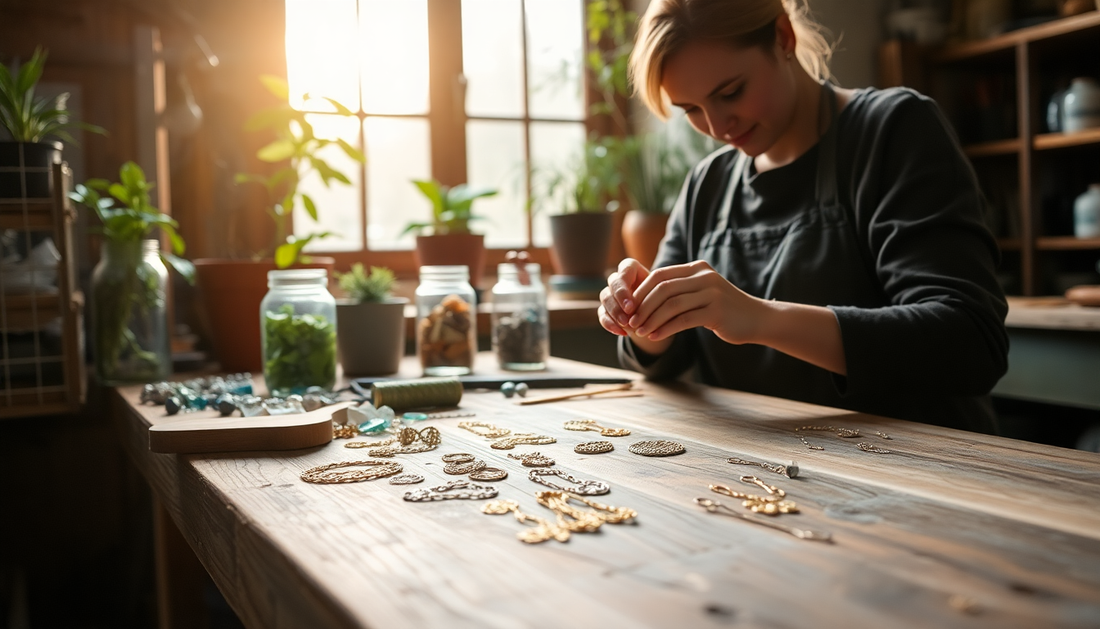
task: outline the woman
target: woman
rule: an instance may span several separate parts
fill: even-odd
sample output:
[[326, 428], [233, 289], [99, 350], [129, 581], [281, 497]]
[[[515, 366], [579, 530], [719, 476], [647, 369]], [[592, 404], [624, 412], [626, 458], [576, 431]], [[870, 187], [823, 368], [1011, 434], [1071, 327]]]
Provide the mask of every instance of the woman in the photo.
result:
[[791, 0], [652, 0], [641, 22], [630, 67], [636, 89], [651, 111], [665, 119], [668, 103], [683, 109], [693, 128], [727, 145], [698, 164], [685, 182], [652, 271], [631, 258], [623, 261], [601, 294], [600, 322], [620, 337], [621, 362], [655, 379], [675, 377], [694, 365], [707, 384], [994, 434], [997, 425], [987, 394], [1007, 368], [1006, 301], [995, 277], [996, 244], [981, 220], [983, 200], [973, 172], [935, 102], [911, 90], [838, 90], [827, 83], [828, 45], [802, 6]]

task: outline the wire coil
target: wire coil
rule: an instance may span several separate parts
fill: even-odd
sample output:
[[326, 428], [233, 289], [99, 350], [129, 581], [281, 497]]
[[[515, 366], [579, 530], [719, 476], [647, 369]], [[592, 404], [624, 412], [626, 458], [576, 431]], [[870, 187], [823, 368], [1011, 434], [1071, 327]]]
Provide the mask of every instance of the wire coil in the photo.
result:
[[376, 382], [371, 385], [372, 400], [375, 407], [388, 406], [396, 412], [412, 409], [419, 409], [435, 407], [456, 407], [462, 398], [463, 390], [462, 382], [455, 378], [440, 378], [438, 379], [398, 380]]

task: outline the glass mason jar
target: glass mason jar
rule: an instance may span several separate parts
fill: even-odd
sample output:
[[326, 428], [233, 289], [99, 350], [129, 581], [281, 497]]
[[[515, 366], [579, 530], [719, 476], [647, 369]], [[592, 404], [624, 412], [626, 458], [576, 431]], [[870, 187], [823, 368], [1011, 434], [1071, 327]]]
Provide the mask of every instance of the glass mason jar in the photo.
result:
[[103, 240], [100, 260], [93, 271], [91, 283], [92, 301], [91, 319], [96, 370], [100, 380], [107, 385], [165, 380], [172, 370], [166, 306], [167, 269], [161, 260], [158, 240], [113, 241]]
[[261, 303], [260, 312], [264, 378], [270, 395], [282, 397], [292, 394], [300, 394], [310, 387], [318, 386], [330, 391], [336, 384], [336, 301], [327, 288], [328, 280], [327, 271], [323, 269], [297, 269], [268, 272], [268, 291]]
[[498, 281], [492, 289], [492, 345], [501, 368], [506, 370], [529, 371], [545, 369], [549, 348], [549, 324], [545, 289], [540, 278], [540, 265], [533, 263], [525, 264], [526, 277], [521, 277], [520, 267], [513, 263], [498, 264]]
[[420, 282], [416, 290], [416, 298], [418, 314], [417, 335], [417, 352], [426, 376], [451, 376], [471, 374], [477, 347], [476, 294], [469, 282], [469, 272], [467, 266], [421, 266], [419, 272]]

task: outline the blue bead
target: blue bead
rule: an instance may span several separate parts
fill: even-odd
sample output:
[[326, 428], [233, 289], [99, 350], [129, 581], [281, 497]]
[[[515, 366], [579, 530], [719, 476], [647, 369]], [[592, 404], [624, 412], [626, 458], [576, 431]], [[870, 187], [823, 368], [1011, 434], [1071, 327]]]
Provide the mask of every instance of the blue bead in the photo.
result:
[[167, 398], [165, 402], [165, 408], [167, 415], [171, 416], [177, 414], [181, 409], [181, 403], [178, 397], [172, 396]]
[[504, 397], [509, 398], [513, 397], [517, 390], [517, 385], [512, 382], [506, 382], [501, 385], [500, 390]]
[[403, 419], [407, 421], [422, 421], [428, 419], [428, 415], [423, 413], [411, 412], [407, 412], [402, 415]]
[[375, 417], [364, 422], [359, 425], [359, 433], [374, 433], [383, 431], [391, 426], [391, 420], [384, 418]]
[[522, 383], [515, 385], [515, 393], [521, 397], [526, 397], [529, 389], [528, 384], [520, 382]]

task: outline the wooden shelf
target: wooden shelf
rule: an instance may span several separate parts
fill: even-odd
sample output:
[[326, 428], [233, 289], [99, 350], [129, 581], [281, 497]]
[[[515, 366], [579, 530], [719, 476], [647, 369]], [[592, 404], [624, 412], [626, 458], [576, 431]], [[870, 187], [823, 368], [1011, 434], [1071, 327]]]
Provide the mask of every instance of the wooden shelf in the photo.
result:
[[1100, 29], [1100, 11], [1093, 11], [1079, 15], [1056, 20], [1035, 26], [1021, 29], [999, 36], [983, 40], [968, 42], [946, 46], [932, 55], [933, 62], [940, 63], [971, 59], [1009, 50], [1023, 43], [1035, 42], [1094, 28]]
[[26, 202], [26, 212], [24, 216], [24, 206], [21, 200], [0, 199], [0, 229], [51, 229], [53, 225], [53, 211], [52, 204], [48, 201]]
[[1036, 243], [1037, 249], [1045, 251], [1091, 250], [1100, 250], [1100, 238], [1077, 238], [1073, 236], [1051, 236], [1038, 238]]
[[1018, 251], [1022, 249], [1021, 240], [1018, 238], [997, 238], [997, 246], [1003, 251]]
[[1033, 144], [1035, 150], [1047, 150], [1063, 148], [1096, 144], [1100, 144], [1100, 127], [1099, 127], [1071, 133], [1050, 133], [1038, 135], [1034, 137]]
[[1021, 141], [1017, 138], [1000, 140], [967, 145], [963, 147], [964, 153], [970, 158], [994, 156], [1018, 154], [1022, 145]]

